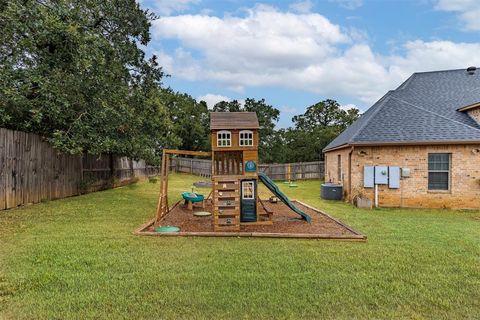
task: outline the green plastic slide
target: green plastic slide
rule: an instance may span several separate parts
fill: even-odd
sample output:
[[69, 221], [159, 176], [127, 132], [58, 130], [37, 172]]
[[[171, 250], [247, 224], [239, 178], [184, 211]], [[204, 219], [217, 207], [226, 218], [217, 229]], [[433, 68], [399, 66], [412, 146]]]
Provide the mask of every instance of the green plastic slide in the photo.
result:
[[274, 194], [284, 203], [291, 209], [298, 214], [305, 220], [310, 223], [311, 221], [311, 217], [307, 214], [299, 209], [289, 200], [285, 194], [281, 192], [277, 185], [266, 175], [263, 173], [259, 172], [258, 175], [260, 179], [269, 190]]

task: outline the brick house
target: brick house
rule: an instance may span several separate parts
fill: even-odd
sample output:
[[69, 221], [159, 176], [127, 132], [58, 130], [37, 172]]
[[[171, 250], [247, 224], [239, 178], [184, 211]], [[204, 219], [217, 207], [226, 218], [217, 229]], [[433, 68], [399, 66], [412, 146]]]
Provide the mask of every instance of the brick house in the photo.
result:
[[[378, 206], [391, 207], [466, 208], [480, 208], [480, 71], [471, 66], [469, 69], [415, 73], [395, 90], [390, 91], [377, 102], [324, 149], [325, 159], [325, 181], [343, 184], [345, 200], [351, 201], [359, 194], [374, 201], [377, 188]], [[380, 167], [388, 180], [385, 184], [377, 184], [377, 171]]]

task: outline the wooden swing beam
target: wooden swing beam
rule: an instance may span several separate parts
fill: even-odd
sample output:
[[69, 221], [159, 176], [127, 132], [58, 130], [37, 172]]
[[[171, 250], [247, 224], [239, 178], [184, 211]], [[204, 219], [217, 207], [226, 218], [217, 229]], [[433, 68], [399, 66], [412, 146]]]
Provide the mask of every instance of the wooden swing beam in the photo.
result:
[[184, 150], [168, 149], [164, 149], [162, 153], [162, 158], [160, 180], [160, 193], [157, 206], [156, 217], [156, 222], [160, 221], [161, 218], [169, 212], [168, 199], [168, 184], [169, 162], [169, 155], [182, 155], [189, 156], [210, 157], [212, 152], [194, 151]]

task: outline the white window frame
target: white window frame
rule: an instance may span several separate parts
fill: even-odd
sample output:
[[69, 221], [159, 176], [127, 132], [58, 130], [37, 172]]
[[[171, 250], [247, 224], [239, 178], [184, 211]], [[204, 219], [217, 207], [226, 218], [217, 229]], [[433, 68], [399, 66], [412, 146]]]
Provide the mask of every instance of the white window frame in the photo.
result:
[[[244, 146], [253, 146], [253, 131], [249, 130], [241, 130], [239, 133], [239, 146], [243, 147]], [[247, 135], [247, 137], [242, 137], [242, 135]], [[246, 142], [248, 143], [245, 143]]]
[[[254, 181], [242, 181], [242, 200], [254, 200], [255, 198], [255, 185]], [[248, 184], [252, 185], [251, 186], [252, 193], [251, 197], [246, 197], [245, 194], [245, 186]]]
[[[217, 132], [217, 147], [231, 147], [232, 145], [232, 136], [231, 131], [226, 130], [222, 130]], [[228, 135], [228, 139], [227, 137], [223, 138], [222, 135], [225, 135], [223, 134]]]
[[[451, 183], [452, 175], [451, 171], [452, 165], [452, 154], [447, 152], [441, 153], [443, 152], [434, 152], [432, 153], [428, 153], [427, 156], [427, 190], [431, 192], [447, 192], [451, 190]], [[447, 155], [448, 161], [448, 168], [447, 170], [443, 169], [442, 170], [430, 169], [429, 166], [430, 160], [429, 162], [430, 155], [435, 155], [438, 154]], [[442, 173], [447, 174], [447, 189], [437, 188], [430, 187], [430, 173]]]

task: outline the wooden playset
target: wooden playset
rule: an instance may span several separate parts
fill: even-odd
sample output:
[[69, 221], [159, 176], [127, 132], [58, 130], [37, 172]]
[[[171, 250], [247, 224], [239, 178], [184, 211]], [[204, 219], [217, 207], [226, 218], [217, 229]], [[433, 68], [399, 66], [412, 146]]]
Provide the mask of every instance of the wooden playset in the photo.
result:
[[[263, 173], [258, 170], [259, 123], [255, 112], [228, 112], [222, 113], [212, 112], [210, 120], [210, 127], [212, 148], [211, 152], [177, 150], [163, 150], [160, 180], [160, 192], [155, 219], [137, 229], [134, 233], [143, 235], [188, 236], [240, 236], [318, 238], [363, 241], [367, 238], [325, 213], [298, 201], [290, 201], [281, 191], [276, 184]], [[168, 175], [171, 155], [207, 157], [212, 159], [212, 189], [208, 196], [191, 192], [183, 192], [184, 206], [180, 201], [170, 208], [168, 201]], [[257, 186], [260, 181], [272, 192], [276, 201], [260, 200]], [[309, 214], [316, 215], [313, 221]]]
[[[211, 197], [213, 216], [213, 223], [214, 231], [239, 231], [241, 225], [271, 225], [273, 212], [266, 207], [263, 201], [259, 199], [257, 186], [259, 178], [269, 190], [279, 199], [292, 210], [298, 214], [306, 221], [311, 222], [310, 216], [295, 206], [266, 175], [258, 172], [259, 123], [255, 112], [212, 112], [210, 122], [212, 152], [176, 150], [163, 150], [160, 182], [161, 188], [157, 208], [157, 213], [155, 223], [160, 223], [161, 219], [169, 212], [168, 195], [168, 183], [169, 159], [170, 155], [175, 155], [211, 157], [212, 163], [212, 191], [207, 199]], [[185, 192], [182, 195], [189, 210], [192, 211], [194, 202], [200, 202], [205, 209], [205, 199], [203, 195]]]
[[211, 157], [212, 161], [212, 192], [213, 222], [215, 231], [240, 230], [240, 224], [272, 224], [272, 213], [267, 210], [258, 210], [262, 204], [258, 196], [258, 174], [257, 167], [258, 161], [259, 123], [255, 112], [212, 112], [210, 123], [212, 152], [201, 152], [174, 150], [164, 150], [162, 162], [161, 189], [157, 212], [157, 222], [169, 211], [167, 195], [168, 187], [167, 173], [169, 164], [168, 156], [172, 154]]

